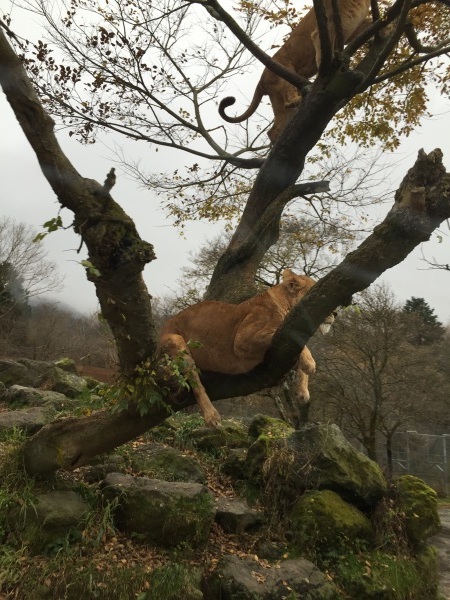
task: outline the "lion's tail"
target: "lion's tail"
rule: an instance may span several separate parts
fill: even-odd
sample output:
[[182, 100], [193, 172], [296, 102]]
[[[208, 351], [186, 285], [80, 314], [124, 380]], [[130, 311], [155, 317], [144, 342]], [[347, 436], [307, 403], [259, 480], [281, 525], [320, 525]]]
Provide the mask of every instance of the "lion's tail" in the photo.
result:
[[225, 109], [234, 104], [236, 100], [234, 97], [227, 97], [222, 100], [219, 105], [219, 113], [222, 118], [226, 121], [230, 123], [239, 123], [244, 121], [251, 117], [258, 107], [261, 101], [264, 94], [261, 89], [261, 86], [258, 84], [251, 102], [249, 107], [242, 115], [235, 117], [231, 117], [225, 114]]

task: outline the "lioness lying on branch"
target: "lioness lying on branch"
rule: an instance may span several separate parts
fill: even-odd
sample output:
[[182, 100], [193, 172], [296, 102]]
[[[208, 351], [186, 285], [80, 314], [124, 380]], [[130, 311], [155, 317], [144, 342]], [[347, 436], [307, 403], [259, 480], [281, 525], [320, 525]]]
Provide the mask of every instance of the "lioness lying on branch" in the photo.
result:
[[[241, 116], [231, 117], [225, 113], [225, 109], [235, 103], [235, 97], [226, 97], [219, 104], [219, 114], [224, 120], [231, 123], [239, 123], [248, 119], [257, 109], [264, 95], [268, 95], [271, 103], [274, 115], [274, 123], [268, 133], [271, 143], [275, 141], [293, 115], [293, 109], [298, 106], [300, 99], [299, 90], [293, 85], [267, 68], [265, 68], [255, 91], [249, 107]], [[317, 74], [321, 59], [321, 49], [315, 12], [313, 7], [300, 21], [281, 48], [274, 54], [273, 60], [298, 75], [308, 79]], [[370, 0], [337, 0], [341, 24], [343, 42], [347, 43], [369, 25], [367, 18], [370, 6]], [[334, 47], [336, 39], [335, 25], [330, 0], [325, 0], [325, 6], [328, 22], [328, 31], [331, 45]]]
[[[297, 275], [290, 270], [285, 269], [281, 283], [252, 298], [237, 305], [213, 301], [201, 302], [187, 308], [168, 320], [162, 330], [159, 341], [160, 351], [172, 357], [183, 355], [186, 366], [185, 376], [192, 389], [207, 426], [217, 426], [221, 416], [212, 404], [200, 380], [196, 369], [233, 375], [248, 372], [262, 362], [275, 333], [292, 307], [300, 300], [315, 283], [310, 277]], [[315, 362], [306, 345], [298, 357], [296, 395], [300, 404], [309, 403], [308, 376], [315, 372]], [[324, 323], [329, 325], [335, 320], [332, 314]], [[190, 340], [197, 343], [188, 344]]]

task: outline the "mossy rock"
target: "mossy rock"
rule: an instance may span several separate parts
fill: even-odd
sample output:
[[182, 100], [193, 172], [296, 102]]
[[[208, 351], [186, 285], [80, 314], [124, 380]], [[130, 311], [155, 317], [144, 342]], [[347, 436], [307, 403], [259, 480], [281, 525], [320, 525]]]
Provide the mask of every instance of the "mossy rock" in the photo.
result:
[[74, 360], [67, 357], [65, 357], [58, 360], [54, 363], [57, 367], [67, 372], [77, 375], [77, 370], [76, 365]]
[[236, 480], [241, 480], [246, 478], [246, 464], [247, 450], [244, 448], [234, 448], [229, 450], [221, 462], [221, 471], [225, 474], [230, 476]]
[[283, 420], [260, 414], [255, 416], [249, 426], [248, 433], [250, 437], [256, 439], [261, 435], [266, 435], [267, 437], [279, 439], [284, 438], [293, 433], [294, 428]]
[[225, 448], [245, 448], [249, 446], [251, 442], [246, 429], [242, 424], [232, 421], [222, 421], [221, 427], [215, 428], [209, 428], [203, 427], [192, 431], [191, 436], [191, 440], [199, 450], [215, 453], [218, 453]]
[[143, 477], [136, 477], [115, 473], [107, 475], [102, 485], [105, 496], [110, 500], [118, 499], [115, 515], [119, 529], [136, 534], [146, 541], [164, 547], [175, 546], [183, 542], [195, 546], [205, 543], [215, 516], [213, 496], [205, 486], [195, 483], [169, 482]]
[[410, 556], [392, 555], [376, 551], [353, 555], [340, 556], [331, 570], [334, 574], [334, 580], [346, 593], [346, 598], [358, 600], [432, 600], [437, 598], [437, 580], [436, 555], [431, 547], [424, 552], [424, 556], [416, 558]]
[[406, 530], [409, 538], [413, 544], [420, 543], [439, 532], [441, 523], [438, 512], [436, 492], [422, 480], [412, 475], [404, 475], [395, 480], [394, 484], [396, 491], [396, 506], [399, 511], [405, 515], [405, 520]]
[[306, 489], [316, 488], [333, 490], [350, 503], [365, 509], [374, 507], [377, 503], [387, 492], [387, 485], [379, 465], [357, 450], [347, 441], [339, 428], [333, 424], [309, 424], [294, 433], [286, 439], [287, 446], [294, 455], [288, 475], [293, 487], [300, 492]]
[[197, 461], [191, 457], [184, 455], [180, 450], [155, 444], [150, 444], [136, 450], [130, 457], [130, 461], [132, 469], [153, 478], [169, 481], [179, 481], [199, 483], [204, 483], [206, 480], [206, 473]]
[[328, 490], [321, 490], [306, 493], [296, 502], [291, 513], [292, 529], [295, 547], [301, 551], [307, 550], [320, 553], [326, 553], [331, 549], [338, 552], [347, 552], [356, 551], [363, 547], [367, 548], [373, 541], [374, 536], [372, 527], [368, 518], [355, 507], [346, 502], [335, 492]]
[[254, 482], [260, 482], [262, 478], [264, 465], [266, 461], [277, 447], [278, 439], [262, 434], [254, 442], [248, 449], [243, 467], [243, 472], [246, 478], [247, 478]]
[[34, 552], [56, 550], [65, 546], [68, 542], [77, 540], [81, 538], [81, 532], [85, 526], [86, 518], [89, 512], [89, 505], [74, 491], [62, 491], [54, 490], [37, 496], [32, 505], [19, 508], [13, 508], [8, 515], [8, 522], [12, 530], [20, 533], [21, 538], [27, 541]]

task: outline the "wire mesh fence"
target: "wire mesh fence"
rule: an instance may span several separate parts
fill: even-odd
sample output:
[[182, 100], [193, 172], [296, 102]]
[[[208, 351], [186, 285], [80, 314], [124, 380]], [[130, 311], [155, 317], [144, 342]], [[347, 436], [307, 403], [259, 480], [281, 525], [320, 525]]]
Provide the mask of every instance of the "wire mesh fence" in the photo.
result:
[[450, 434], [437, 435], [429, 434], [421, 434], [415, 431], [396, 432], [393, 438], [392, 449], [393, 475], [409, 474], [418, 476], [435, 489], [440, 496], [450, 496], [449, 456], [450, 450]]

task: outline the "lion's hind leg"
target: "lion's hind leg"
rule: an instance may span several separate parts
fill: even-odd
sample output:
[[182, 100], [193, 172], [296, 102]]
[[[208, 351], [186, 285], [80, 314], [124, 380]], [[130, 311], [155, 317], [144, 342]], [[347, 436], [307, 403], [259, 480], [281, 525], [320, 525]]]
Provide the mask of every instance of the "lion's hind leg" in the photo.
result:
[[175, 359], [180, 359], [182, 365], [181, 371], [192, 390], [205, 421], [205, 424], [209, 427], [217, 427], [220, 421], [220, 416], [218, 412], [214, 407], [200, 379], [195, 362], [187, 345], [183, 337], [178, 334], [167, 333], [161, 337], [160, 342], [161, 351], [167, 353], [170, 358]]

